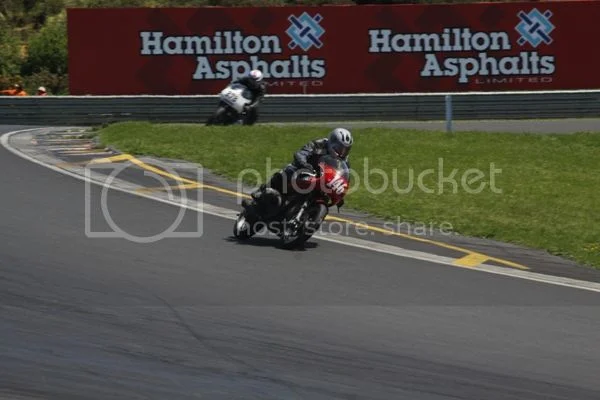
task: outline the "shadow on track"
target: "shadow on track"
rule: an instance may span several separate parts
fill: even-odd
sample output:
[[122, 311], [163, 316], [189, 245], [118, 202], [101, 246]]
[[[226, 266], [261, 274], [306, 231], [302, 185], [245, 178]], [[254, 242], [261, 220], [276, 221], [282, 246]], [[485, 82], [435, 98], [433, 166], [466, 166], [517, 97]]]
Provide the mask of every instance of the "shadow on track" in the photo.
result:
[[286, 251], [305, 251], [309, 249], [317, 248], [319, 245], [317, 242], [311, 241], [306, 242], [301, 245], [296, 247], [292, 249], [285, 249], [281, 244], [280, 240], [276, 238], [271, 238], [256, 236], [246, 240], [239, 240], [233, 236], [229, 236], [224, 240], [246, 246], [267, 247], [271, 247], [279, 250]]

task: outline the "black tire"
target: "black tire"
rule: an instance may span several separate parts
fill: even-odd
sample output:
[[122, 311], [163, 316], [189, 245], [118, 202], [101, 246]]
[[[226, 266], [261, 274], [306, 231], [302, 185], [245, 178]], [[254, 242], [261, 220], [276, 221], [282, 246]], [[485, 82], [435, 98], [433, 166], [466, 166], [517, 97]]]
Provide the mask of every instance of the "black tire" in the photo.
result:
[[255, 225], [254, 221], [250, 218], [248, 218], [246, 210], [243, 210], [238, 216], [235, 221], [233, 229], [233, 234], [236, 239], [241, 240], [246, 240], [252, 237], [255, 233], [253, 226]]
[[244, 121], [244, 125], [252, 126], [253, 125], [257, 122], [258, 118], [258, 111], [256, 107], [254, 107], [249, 109], [245, 116]]
[[301, 246], [312, 237], [319, 229], [328, 213], [328, 208], [323, 204], [316, 204], [307, 211], [308, 217], [301, 226], [300, 232], [296, 238], [289, 241], [284, 237], [281, 237], [282, 247], [286, 249], [290, 249]]
[[227, 125], [233, 123], [233, 119], [230, 114], [228, 107], [224, 106], [219, 106], [212, 116], [207, 120], [206, 125]]

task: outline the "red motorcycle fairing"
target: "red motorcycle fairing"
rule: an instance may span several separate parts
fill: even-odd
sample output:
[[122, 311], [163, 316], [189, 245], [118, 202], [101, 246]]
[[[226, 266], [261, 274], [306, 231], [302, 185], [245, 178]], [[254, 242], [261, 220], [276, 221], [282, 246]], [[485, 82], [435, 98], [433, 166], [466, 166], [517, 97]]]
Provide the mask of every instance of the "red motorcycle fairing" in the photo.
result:
[[335, 205], [342, 201], [347, 191], [349, 184], [347, 175], [323, 161], [320, 165], [323, 172], [321, 177], [322, 189], [321, 188], [322, 193], [329, 197], [331, 205]]
[[320, 174], [316, 175], [301, 172], [295, 181], [295, 190], [301, 193], [308, 193], [314, 191], [318, 192], [317, 202], [332, 206], [340, 203], [343, 199], [348, 189], [349, 183], [349, 174], [346, 164], [342, 160], [336, 159], [330, 156], [323, 156], [319, 163]]

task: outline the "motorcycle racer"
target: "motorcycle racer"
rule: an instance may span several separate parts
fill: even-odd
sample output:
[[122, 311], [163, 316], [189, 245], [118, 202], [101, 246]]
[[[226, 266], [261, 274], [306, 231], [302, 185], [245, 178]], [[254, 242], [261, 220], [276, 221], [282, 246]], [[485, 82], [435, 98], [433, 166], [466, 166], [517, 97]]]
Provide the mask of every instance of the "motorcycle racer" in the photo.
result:
[[[289, 185], [294, 175], [300, 171], [305, 171], [313, 173], [316, 170], [318, 161], [320, 157], [327, 154], [345, 161], [349, 167], [348, 157], [353, 145], [353, 137], [351, 133], [348, 129], [338, 127], [332, 130], [327, 137], [310, 141], [295, 153], [293, 161], [284, 168], [273, 175], [267, 184], [262, 184], [259, 189], [250, 194], [255, 203], [260, 205], [264, 194], [270, 189], [277, 191], [282, 196], [286, 196]], [[251, 202], [245, 200], [241, 203], [245, 207], [251, 206]], [[338, 208], [342, 206], [343, 202], [338, 204]]]
[[267, 88], [266, 84], [263, 80], [263, 73], [259, 70], [252, 70], [246, 75], [232, 82], [233, 83], [239, 83], [247, 87], [251, 92], [253, 96], [252, 102], [245, 107], [245, 114], [246, 112], [245, 123], [248, 125], [252, 125], [258, 120], [258, 107], [266, 94]]

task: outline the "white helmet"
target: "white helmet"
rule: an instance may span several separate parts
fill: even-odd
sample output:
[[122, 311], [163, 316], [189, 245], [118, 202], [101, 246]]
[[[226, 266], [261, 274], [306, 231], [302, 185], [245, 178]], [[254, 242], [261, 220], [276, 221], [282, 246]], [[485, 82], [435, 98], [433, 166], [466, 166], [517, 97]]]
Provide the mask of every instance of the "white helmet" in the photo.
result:
[[249, 72], [248, 76], [258, 82], [262, 80], [263, 79], [263, 75], [261, 71], [259, 70], [253, 70]]
[[353, 144], [353, 138], [351, 133], [349, 130], [342, 128], [336, 128], [330, 132], [327, 145], [328, 151], [332, 156], [338, 156], [336, 157], [346, 158], [349, 154]]

